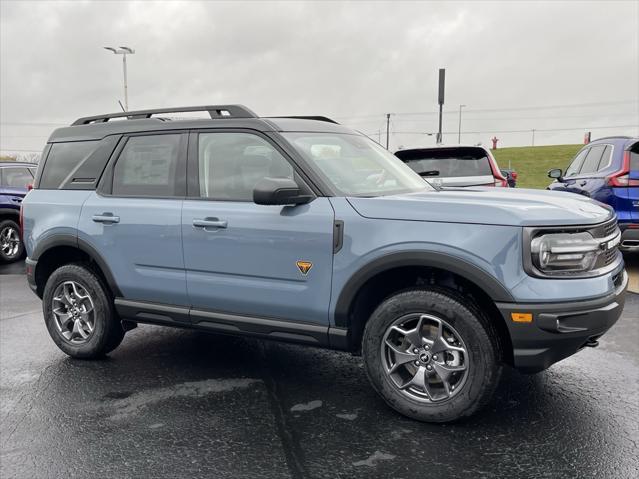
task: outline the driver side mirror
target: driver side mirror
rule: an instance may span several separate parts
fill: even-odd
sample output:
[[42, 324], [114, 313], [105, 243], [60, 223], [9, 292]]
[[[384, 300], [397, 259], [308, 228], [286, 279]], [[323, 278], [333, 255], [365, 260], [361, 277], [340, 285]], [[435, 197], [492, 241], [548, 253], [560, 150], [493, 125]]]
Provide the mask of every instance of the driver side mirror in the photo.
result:
[[301, 195], [301, 190], [294, 180], [287, 178], [274, 178], [266, 177], [258, 181], [255, 186], [253, 192], [253, 199], [256, 204], [265, 205], [298, 205], [307, 203], [311, 201], [312, 196], [308, 195]]
[[551, 178], [561, 181], [562, 179], [562, 170], [557, 168], [556, 169], [552, 169], [548, 171], [548, 177]]

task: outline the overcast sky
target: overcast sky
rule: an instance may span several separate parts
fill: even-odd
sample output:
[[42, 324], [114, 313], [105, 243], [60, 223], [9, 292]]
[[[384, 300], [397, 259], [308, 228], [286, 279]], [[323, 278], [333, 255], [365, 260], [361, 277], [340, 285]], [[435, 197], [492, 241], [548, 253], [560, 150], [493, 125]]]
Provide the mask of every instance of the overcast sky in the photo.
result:
[[534, 128], [536, 144], [580, 143], [587, 129], [596, 137], [614, 134], [639, 134], [639, 2], [417, 2], [282, 2], [118, 2], [1, 1], [0, 92], [1, 150], [40, 150], [52, 129], [82, 116], [120, 110], [116, 100], [123, 99], [121, 59], [101, 47], [127, 45], [137, 50], [129, 59], [129, 109], [242, 102], [261, 115], [316, 114], [331, 116], [376, 138], [384, 143], [385, 113], [391, 113], [391, 148], [434, 143], [434, 137], [423, 134], [437, 130], [437, 70], [447, 68], [444, 142], [457, 143], [459, 104], [467, 104], [462, 119], [462, 142], [487, 144], [494, 134], [501, 140], [500, 146], [530, 145]]

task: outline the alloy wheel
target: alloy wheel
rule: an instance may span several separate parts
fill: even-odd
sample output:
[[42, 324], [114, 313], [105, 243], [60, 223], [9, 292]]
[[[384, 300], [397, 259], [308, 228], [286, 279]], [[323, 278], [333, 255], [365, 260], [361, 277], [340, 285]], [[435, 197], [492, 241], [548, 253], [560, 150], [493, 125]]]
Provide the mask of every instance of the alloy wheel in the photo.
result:
[[388, 327], [381, 345], [381, 356], [385, 372], [400, 392], [414, 400], [431, 403], [448, 400], [460, 392], [464, 385], [468, 376], [470, 361], [466, 345], [457, 330], [444, 320], [431, 314], [413, 313], [399, 318]]
[[57, 286], [54, 292], [52, 302], [52, 309], [56, 325], [59, 333], [65, 340], [75, 344], [81, 344], [87, 342], [95, 331], [95, 313], [93, 301], [90, 296], [85, 287], [74, 281], [66, 281]]
[[0, 232], [0, 250], [7, 259], [13, 259], [18, 253], [20, 249], [20, 238], [19, 233], [14, 227], [10, 226], [5, 226]]

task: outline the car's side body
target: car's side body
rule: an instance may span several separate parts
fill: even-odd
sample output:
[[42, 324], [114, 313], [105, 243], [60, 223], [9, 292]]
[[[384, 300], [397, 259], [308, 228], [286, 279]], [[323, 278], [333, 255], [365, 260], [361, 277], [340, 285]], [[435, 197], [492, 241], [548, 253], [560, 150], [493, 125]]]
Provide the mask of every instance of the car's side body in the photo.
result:
[[1, 161], [0, 166], [0, 262], [10, 262], [19, 259], [23, 251], [18, 227], [20, 207], [22, 201], [27, 192], [29, 187], [33, 182], [36, 165], [29, 163], [9, 161]]
[[639, 138], [623, 137], [608, 137], [595, 140], [582, 148], [571, 161], [564, 175], [549, 185], [547, 189], [581, 194], [611, 206], [615, 210], [622, 233], [622, 250], [639, 251]]
[[[572, 280], [536, 277], [527, 265], [526, 236], [537, 227], [597, 230], [601, 242], [617, 228], [612, 212], [576, 195], [565, 204], [565, 195], [490, 188], [470, 188], [372, 198], [340, 195], [287, 139], [286, 132], [357, 134], [329, 121], [293, 118], [236, 118], [172, 121], [144, 118], [135, 120], [78, 125], [56, 130], [49, 140], [34, 186], [24, 203], [24, 236], [28, 253], [27, 274], [30, 286], [41, 297], [49, 274], [58, 266], [75, 261], [89, 262], [109, 288], [119, 317], [126, 323], [153, 323], [235, 334], [246, 334], [358, 352], [365, 324], [379, 301], [401, 289], [423, 284], [442, 284], [472, 299], [484, 309], [506, 351], [506, 360], [523, 370], [538, 371], [580, 349], [607, 330], [620, 315], [627, 280], [620, 254], [610, 245], [610, 255], [597, 275]], [[285, 162], [310, 201], [297, 206], [264, 206], [245, 200], [201, 198], [203, 172], [197, 168], [205, 135], [248, 135]], [[127, 152], [137, 140], [170, 135], [173, 166], [170, 196], [149, 184], [151, 194], [130, 185], [120, 185], [117, 170], [133, 157]], [[56, 154], [80, 143], [91, 143], [79, 153], [73, 170], [48, 184], [47, 172], [58, 160]], [[556, 328], [580, 311], [591, 319], [586, 328], [564, 332]], [[525, 309], [547, 326], [512, 322], [510, 313]], [[260, 170], [262, 161], [252, 157], [250, 167]]]

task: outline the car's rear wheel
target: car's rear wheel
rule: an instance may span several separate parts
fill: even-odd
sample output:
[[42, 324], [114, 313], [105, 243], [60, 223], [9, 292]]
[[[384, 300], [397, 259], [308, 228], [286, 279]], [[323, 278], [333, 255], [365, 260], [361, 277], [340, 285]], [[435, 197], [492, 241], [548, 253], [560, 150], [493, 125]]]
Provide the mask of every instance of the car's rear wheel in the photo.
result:
[[363, 341], [363, 352], [368, 376], [374, 388], [392, 408], [409, 417], [427, 422], [447, 422], [471, 415], [489, 401], [499, 380], [501, 369], [499, 344], [496, 334], [489, 321], [475, 304], [454, 291], [434, 287], [426, 289], [413, 289], [401, 292], [385, 300], [374, 312], [366, 326]]
[[49, 278], [44, 288], [43, 301], [43, 311], [46, 325], [52, 339], [63, 352], [75, 358], [95, 358], [100, 357], [114, 349], [122, 342], [125, 332], [113, 311], [112, 299], [109, 292], [98, 276], [84, 264], [69, 264], [56, 269]]
[[24, 247], [20, 235], [18, 224], [12, 220], [5, 220], [0, 223], [0, 263], [8, 263], [13, 262], [21, 258], [24, 252]]

